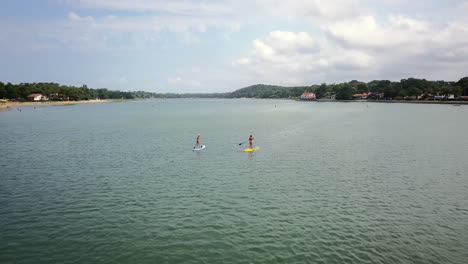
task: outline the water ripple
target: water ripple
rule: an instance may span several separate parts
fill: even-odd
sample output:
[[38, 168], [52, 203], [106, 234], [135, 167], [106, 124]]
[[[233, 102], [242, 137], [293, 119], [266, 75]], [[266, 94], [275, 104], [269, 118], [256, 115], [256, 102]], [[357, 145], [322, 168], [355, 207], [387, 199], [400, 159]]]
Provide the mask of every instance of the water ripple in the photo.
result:
[[[271, 101], [253, 101], [246, 105], [245, 101], [206, 101], [203, 106], [194, 101], [156, 101], [159, 111], [149, 111], [153, 104], [121, 104], [79, 105], [65, 113], [55, 108], [45, 108], [40, 112], [49, 116], [37, 122], [36, 112], [0, 113], [0, 136], [5, 153], [0, 158], [0, 263], [465, 263], [468, 258], [468, 181], [463, 172], [468, 170], [466, 124], [441, 117], [434, 107], [420, 112], [408, 106], [378, 105], [363, 113], [360, 104], [303, 104], [280, 100], [276, 111], [271, 110]], [[250, 133], [254, 133], [263, 150], [250, 154], [243, 153], [237, 144]], [[208, 149], [204, 152], [192, 153], [193, 136], [201, 130]], [[441, 122], [436, 125], [419, 122], [418, 116], [429, 114]], [[456, 144], [448, 148], [449, 141], [439, 136], [449, 133]], [[448, 123], [459, 126], [455, 131], [445, 130]], [[240, 107], [245, 107], [258, 114], [253, 117]], [[467, 114], [462, 111], [454, 119], [460, 120]], [[415, 122], [408, 125], [407, 117]]]

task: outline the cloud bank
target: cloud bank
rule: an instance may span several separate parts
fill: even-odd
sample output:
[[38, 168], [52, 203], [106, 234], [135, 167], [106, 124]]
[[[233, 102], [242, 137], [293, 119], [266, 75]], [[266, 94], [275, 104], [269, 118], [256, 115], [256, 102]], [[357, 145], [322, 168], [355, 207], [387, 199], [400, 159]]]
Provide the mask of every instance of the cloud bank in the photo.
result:
[[[392, 1], [348, 0], [293, 0], [289, 1], [271, 0], [226, 0], [174, 1], [151, 0], [56, 0], [61, 7], [68, 10], [66, 14], [52, 19], [24, 22], [0, 20], [0, 45], [4, 50], [41, 52], [47, 50], [81, 51], [90, 53], [132, 51], [142, 53], [166, 46], [198, 47], [203, 53], [198, 60], [187, 62], [181, 53], [173, 51], [163, 58], [172, 58], [176, 63], [156, 78], [139, 78], [161, 84], [156, 89], [168, 89], [195, 92], [229, 90], [256, 83], [291, 85], [307, 85], [316, 83], [348, 81], [354, 79], [364, 80], [385, 79], [397, 80], [409, 77], [455, 80], [467, 75], [468, 61], [468, 2], [451, 0], [444, 2], [429, 0], [417, 2], [404, 0]], [[213, 58], [212, 67], [203, 58]], [[131, 76], [128, 81], [120, 84], [132, 83]], [[198, 67], [195, 74], [192, 67]], [[147, 84], [140, 86], [151, 87]]]

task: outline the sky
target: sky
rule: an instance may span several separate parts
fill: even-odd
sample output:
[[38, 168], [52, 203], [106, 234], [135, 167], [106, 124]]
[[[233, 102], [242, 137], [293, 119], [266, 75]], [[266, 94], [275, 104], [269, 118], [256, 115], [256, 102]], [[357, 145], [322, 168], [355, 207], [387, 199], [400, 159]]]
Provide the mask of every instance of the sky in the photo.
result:
[[266, 84], [290, 86], [302, 86], [325, 83], [339, 83], [353, 80], [368, 81], [381, 79], [396, 81], [411, 77], [438, 80], [457, 81], [468, 74], [468, 0], [379, 0], [165, 0], [5, 0], [0, 2], [0, 81], [16, 83], [27, 82], [54, 82], [66, 85], [80, 86], [86, 84], [91, 88], [106, 88], [114, 90], [131, 91], [141, 90], [160, 93], [228, 92], [254, 84]]

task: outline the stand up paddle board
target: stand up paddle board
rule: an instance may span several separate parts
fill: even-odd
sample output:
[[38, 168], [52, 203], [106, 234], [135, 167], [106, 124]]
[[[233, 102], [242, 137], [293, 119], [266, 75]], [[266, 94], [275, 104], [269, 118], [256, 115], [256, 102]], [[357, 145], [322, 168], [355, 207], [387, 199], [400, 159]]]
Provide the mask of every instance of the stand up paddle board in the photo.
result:
[[204, 145], [202, 145], [198, 148], [194, 148], [191, 150], [195, 151], [199, 151], [205, 149], [206, 146]]
[[243, 151], [245, 152], [251, 152], [256, 151], [260, 149], [260, 147], [257, 147], [253, 148], [248, 148]]

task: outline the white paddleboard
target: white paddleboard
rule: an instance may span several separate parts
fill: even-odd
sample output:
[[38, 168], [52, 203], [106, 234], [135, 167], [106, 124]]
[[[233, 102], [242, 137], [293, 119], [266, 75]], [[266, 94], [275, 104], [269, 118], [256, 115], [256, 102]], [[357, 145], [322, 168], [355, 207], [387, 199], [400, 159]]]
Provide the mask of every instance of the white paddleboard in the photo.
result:
[[195, 151], [199, 151], [205, 149], [206, 146], [204, 145], [202, 145], [198, 148], [194, 148], [191, 150]]

